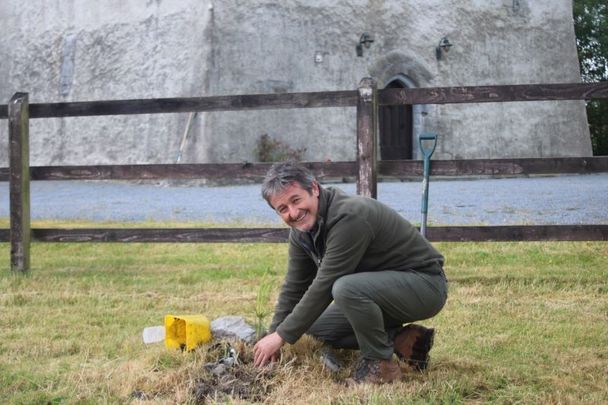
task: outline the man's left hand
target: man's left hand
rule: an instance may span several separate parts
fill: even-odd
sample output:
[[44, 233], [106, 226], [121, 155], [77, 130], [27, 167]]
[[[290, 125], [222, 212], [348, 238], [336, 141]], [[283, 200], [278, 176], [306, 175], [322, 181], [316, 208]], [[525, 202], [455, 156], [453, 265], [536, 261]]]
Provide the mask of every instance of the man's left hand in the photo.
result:
[[258, 367], [266, 365], [268, 362], [276, 360], [278, 352], [284, 342], [283, 338], [276, 332], [274, 332], [266, 336], [256, 343], [253, 349], [254, 355], [254, 365]]

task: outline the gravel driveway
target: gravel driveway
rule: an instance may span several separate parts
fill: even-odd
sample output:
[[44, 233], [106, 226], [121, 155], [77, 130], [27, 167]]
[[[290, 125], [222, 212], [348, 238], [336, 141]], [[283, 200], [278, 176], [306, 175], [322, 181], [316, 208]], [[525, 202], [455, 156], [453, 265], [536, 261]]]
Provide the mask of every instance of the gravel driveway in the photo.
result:
[[[281, 225], [279, 219], [260, 196], [260, 185], [248, 185], [215, 187], [155, 186], [120, 182], [34, 181], [31, 185], [31, 211], [33, 219], [79, 219], [97, 221], [160, 221], [234, 223], [258, 225]], [[430, 179], [428, 224], [443, 225], [504, 225], [527, 224], [608, 224], [608, 174], [496, 179], [457, 180], [436, 180]], [[378, 185], [378, 198], [416, 224], [420, 222], [421, 182], [385, 182]], [[0, 217], [9, 217], [9, 188], [7, 182], [0, 182]], [[350, 182], [330, 185], [355, 194], [355, 185]]]

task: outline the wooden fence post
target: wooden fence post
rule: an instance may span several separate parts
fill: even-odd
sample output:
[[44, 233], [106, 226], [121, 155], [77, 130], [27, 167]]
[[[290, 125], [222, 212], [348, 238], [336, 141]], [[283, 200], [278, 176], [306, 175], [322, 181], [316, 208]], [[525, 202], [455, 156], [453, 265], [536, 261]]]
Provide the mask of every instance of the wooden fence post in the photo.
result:
[[30, 186], [29, 153], [29, 98], [27, 93], [15, 93], [8, 105], [10, 167], [9, 171], [10, 195], [10, 230], [11, 252], [11, 270], [17, 272], [28, 272], [30, 267]]
[[373, 198], [377, 198], [377, 161], [376, 154], [377, 132], [378, 98], [377, 82], [372, 78], [365, 78], [361, 80], [358, 90], [357, 117], [357, 194]]

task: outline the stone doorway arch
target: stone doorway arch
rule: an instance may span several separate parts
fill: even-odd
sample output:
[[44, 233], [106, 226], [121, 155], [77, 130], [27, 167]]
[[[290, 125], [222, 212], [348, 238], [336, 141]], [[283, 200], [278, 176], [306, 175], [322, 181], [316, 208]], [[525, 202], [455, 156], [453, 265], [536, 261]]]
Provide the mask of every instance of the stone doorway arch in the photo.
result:
[[[395, 105], [391, 106], [380, 106], [378, 113], [379, 129], [380, 160], [398, 160], [413, 159], [414, 114], [412, 105]], [[389, 81], [385, 88], [404, 88], [411, 87], [411, 82], [404, 77], [399, 76]]]

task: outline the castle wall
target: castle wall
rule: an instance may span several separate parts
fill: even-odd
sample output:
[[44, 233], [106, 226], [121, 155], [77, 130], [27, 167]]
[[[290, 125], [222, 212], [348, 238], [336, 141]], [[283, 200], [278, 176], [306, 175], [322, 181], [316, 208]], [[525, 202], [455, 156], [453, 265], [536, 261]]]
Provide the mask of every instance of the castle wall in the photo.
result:
[[[319, 0], [248, 1], [245, 6], [238, 0], [133, 1], [37, 0], [25, 2], [6, 0], [0, 3], [0, 101], [5, 104], [15, 91], [29, 91], [31, 102], [86, 101], [91, 100], [353, 90], [366, 75], [377, 78], [381, 88], [396, 77], [418, 87], [580, 82], [570, 0], [537, 3], [529, 0], [429, 0], [425, 2], [388, 0], [323, 1]], [[436, 159], [583, 156], [592, 155], [583, 101], [418, 106], [414, 110], [414, 132], [433, 131], [439, 134]], [[229, 162], [256, 161], [256, 142], [264, 133], [295, 149], [305, 149], [304, 160], [353, 160], [355, 155], [355, 108], [198, 113], [184, 148], [182, 162]], [[31, 120], [31, 164], [175, 163], [189, 113], [129, 116], [46, 119]], [[363, 31], [372, 34], [374, 41], [358, 58], [355, 48]], [[436, 47], [443, 36], [454, 45], [440, 60], [436, 56]], [[7, 166], [7, 143], [0, 144], [0, 165]], [[0, 139], [7, 139], [7, 125], [0, 125]]]

